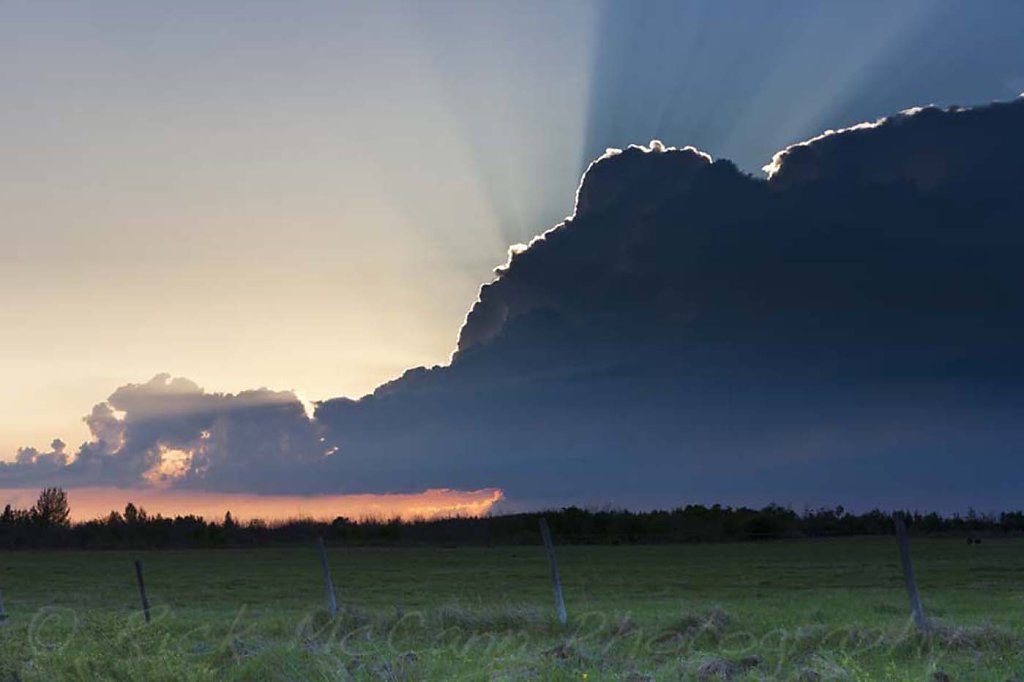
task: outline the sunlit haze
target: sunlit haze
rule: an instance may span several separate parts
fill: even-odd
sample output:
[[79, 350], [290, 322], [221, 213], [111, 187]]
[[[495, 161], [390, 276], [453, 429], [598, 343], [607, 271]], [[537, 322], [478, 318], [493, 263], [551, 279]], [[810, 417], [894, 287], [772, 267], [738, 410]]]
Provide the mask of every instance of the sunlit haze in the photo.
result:
[[[521, 240], [568, 213], [578, 178], [593, 10], [587, 4], [502, 6], [330, 3], [234, 6], [65, 3], [14, 3], [0, 9], [0, 83], [7, 103], [0, 112], [0, 139], [6, 160], [0, 172], [0, 314], [5, 350], [0, 406], [0, 452], [10, 458], [18, 446], [47, 444], [55, 436], [77, 445], [87, 434], [80, 417], [115, 387], [165, 371], [200, 379], [209, 389], [234, 391], [257, 386], [297, 390], [309, 399], [362, 395], [408, 367], [445, 361], [478, 287], [504, 257], [509, 241]], [[565, 43], [548, 43], [540, 26], [560, 25]]]

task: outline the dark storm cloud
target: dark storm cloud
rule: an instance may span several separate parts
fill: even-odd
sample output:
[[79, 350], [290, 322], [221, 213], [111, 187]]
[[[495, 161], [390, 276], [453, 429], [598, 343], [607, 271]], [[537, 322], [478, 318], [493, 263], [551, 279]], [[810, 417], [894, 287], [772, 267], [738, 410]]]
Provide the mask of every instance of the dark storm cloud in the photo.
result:
[[879, 500], [892, 504], [932, 491], [944, 500], [1007, 501], [1006, 476], [1019, 462], [1024, 314], [1020, 181], [1024, 178], [1024, 100], [967, 110], [922, 109], [792, 146], [777, 157], [771, 180], [759, 180], [693, 150], [633, 149], [608, 154], [590, 168], [580, 188], [575, 215], [522, 250], [515, 250], [469, 314], [451, 366], [412, 373], [361, 402], [326, 402], [317, 416], [343, 444], [338, 476], [348, 485], [376, 488], [413, 485], [502, 486], [510, 499], [662, 501], [694, 499]]
[[294, 394], [259, 390], [232, 395], [208, 394], [190, 381], [161, 376], [146, 384], [121, 388], [87, 418], [94, 438], [70, 458], [57, 448], [0, 468], [0, 482], [60, 480], [127, 483], [152, 479], [165, 451], [186, 451], [190, 458], [168, 483], [220, 490], [372, 492], [420, 490], [428, 487], [503, 488], [510, 499], [670, 504], [694, 500], [912, 504], [934, 507], [1013, 504], [1024, 417], [1024, 275], [1021, 267], [1024, 99], [970, 110], [922, 109], [793, 145], [774, 157], [769, 181], [754, 178], [697, 150], [652, 145], [609, 152], [590, 166], [580, 186], [574, 216], [511, 254], [469, 313], [450, 366], [411, 370], [363, 399], [325, 401], [311, 420]]
[[841, 132], [830, 131], [809, 141], [790, 146], [775, 155], [771, 164], [765, 167], [775, 188], [813, 181], [863, 185], [910, 183], [920, 190], [949, 189], [966, 184], [982, 184], [986, 195], [1002, 193], [1018, 182], [1024, 161], [1012, 153], [1019, 148], [1024, 133], [1019, 125], [1021, 102], [1020, 98], [1015, 102], [999, 103], [976, 109], [921, 107], [869, 124], [863, 124]]

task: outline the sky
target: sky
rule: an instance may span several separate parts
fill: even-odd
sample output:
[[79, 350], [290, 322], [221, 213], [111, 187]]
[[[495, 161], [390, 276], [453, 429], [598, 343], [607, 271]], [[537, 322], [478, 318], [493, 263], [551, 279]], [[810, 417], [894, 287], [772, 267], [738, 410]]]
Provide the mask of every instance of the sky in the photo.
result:
[[923, 104], [974, 104], [1011, 99], [1024, 89], [1024, 59], [1017, 34], [1024, 8], [1015, 2], [792, 3], [710, 2], [337, 3], [6, 3], [0, 4], [0, 144], [5, 160], [0, 173], [0, 456], [11, 460], [22, 446], [47, 450], [60, 437], [72, 452], [91, 435], [83, 417], [121, 386], [144, 383], [160, 373], [189, 378], [208, 392], [235, 394], [263, 386], [314, 401], [364, 395], [409, 368], [448, 362], [467, 313], [512, 244], [527, 242], [571, 213], [580, 174], [603, 150], [657, 138], [678, 146], [690, 144], [756, 175], [777, 149], [814, 135]]
[[[3, 3], [0, 25], [0, 85], [8, 103], [0, 114], [0, 140], [6, 161], [0, 175], [0, 325], [4, 330], [0, 449], [8, 457], [22, 444], [47, 444], [55, 434], [74, 444], [87, 435], [81, 419], [97, 397], [128, 381], [145, 379], [162, 370], [199, 378], [213, 389], [238, 390], [259, 385], [298, 390], [313, 399], [362, 394], [408, 367], [445, 359], [480, 283], [506, 252], [510, 222], [524, 236], [567, 213], [578, 177], [579, 143], [570, 137], [582, 115], [587, 39], [576, 8], [535, 5], [529, 14], [506, 6], [441, 5], [426, 14], [419, 5], [262, 3], [212, 8], [206, 3], [115, 3]], [[509, 191], [500, 215], [477, 168], [481, 157], [494, 155], [495, 183], [506, 174], [525, 187]], [[535, 24], [560, 25], [570, 47], [540, 41]], [[560, 186], [529, 182], [542, 161]], [[526, 43], [533, 53], [523, 64], [516, 57]]]

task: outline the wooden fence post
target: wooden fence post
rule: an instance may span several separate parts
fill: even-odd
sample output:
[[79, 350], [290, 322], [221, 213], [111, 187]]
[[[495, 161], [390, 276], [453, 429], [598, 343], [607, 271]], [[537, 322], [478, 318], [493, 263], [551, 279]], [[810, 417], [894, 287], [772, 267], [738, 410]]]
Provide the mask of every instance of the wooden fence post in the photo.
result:
[[328, 606], [328, 609], [332, 618], [336, 616], [338, 610], [334, 587], [332, 579], [324, 542], [322, 537], [317, 537], [317, 543], [323, 575]]
[[539, 520], [540, 530], [549, 564], [556, 608], [558, 620], [563, 626], [567, 625], [567, 615], [554, 548], [546, 519], [542, 516]]
[[910, 555], [909, 541], [905, 523], [902, 512], [897, 512], [893, 517], [902, 566], [907, 590], [911, 604], [914, 621], [918, 631], [925, 632], [928, 628], [928, 622], [924, 614], [923, 608], [915, 577]]
[[149, 603], [146, 594], [143, 576], [141, 561], [137, 559], [134, 562], [136, 576], [137, 578], [138, 589], [144, 613], [146, 623], [149, 623], [151, 620]]

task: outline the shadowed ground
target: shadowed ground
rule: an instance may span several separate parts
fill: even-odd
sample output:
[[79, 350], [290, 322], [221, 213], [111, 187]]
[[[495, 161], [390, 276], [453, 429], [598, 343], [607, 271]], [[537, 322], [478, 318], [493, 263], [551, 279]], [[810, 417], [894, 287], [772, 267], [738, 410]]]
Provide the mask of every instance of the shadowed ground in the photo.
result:
[[[547, 679], [570, 680], [784, 679], [923, 680], [939, 669], [955, 679], [1006, 680], [1024, 674], [1024, 596], [1018, 581], [1024, 570], [1024, 540], [988, 540], [977, 546], [959, 540], [915, 539], [913, 551], [926, 610], [936, 623], [936, 633], [926, 638], [913, 633], [894, 541], [885, 538], [649, 547], [562, 547], [558, 550], [571, 623], [564, 633], [554, 621], [547, 567], [541, 548], [331, 549], [330, 557], [342, 613], [332, 622], [323, 609], [323, 588], [315, 548], [163, 552], [8, 552], [0, 565], [0, 580], [9, 611], [0, 660], [2, 679]], [[139, 611], [131, 559], [138, 556], [143, 562], [155, 622], [146, 626]]]

